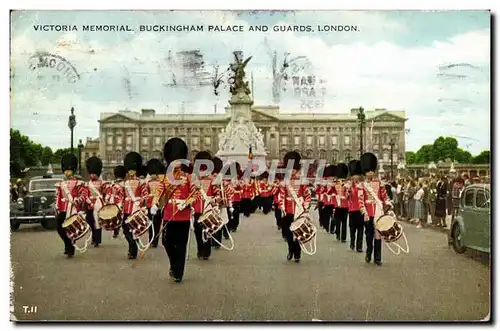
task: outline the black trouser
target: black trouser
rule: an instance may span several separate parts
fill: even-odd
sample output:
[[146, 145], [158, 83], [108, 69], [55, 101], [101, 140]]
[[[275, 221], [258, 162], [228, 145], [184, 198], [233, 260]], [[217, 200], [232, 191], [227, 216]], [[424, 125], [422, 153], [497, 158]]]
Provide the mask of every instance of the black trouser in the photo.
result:
[[324, 204], [323, 206], [323, 202], [318, 201], [317, 203], [318, 217], [320, 221], [320, 225], [322, 226], [321, 221], [321, 217], [322, 211]]
[[91, 229], [92, 233], [92, 243], [95, 244], [100, 244], [102, 241], [102, 228], [96, 229], [96, 221], [94, 217], [93, 212], [92, 210], [89, 210], [86, 215], [86, 219]]
[[272, 209], [273, 199], [272, 195], [268, 197], [261, 197], [261, 201], [262, 209], [264, 214], [268, 214]]
[[261, 207], [261, 203], [262, 199], [260, 196], [255, 196], [253, 200], [252, 198], [252, 207], [251, 209], [253, 214], [257, 209], [259, 209]]
[[239, 221], [241, 205], [241, 202], [234, 202], [232, 203], [233, 209], [232, 217], [229, 220], [228, 227], [229, 231], [236, 231], [239, 225]]
[[119, 235], [120, 228], [118, 227], [117, 229], [113, 230], [113, 237], [117, 238], [116, 237]]
[[[159, 240], [160, 234], [159, 232], [161, 227], [162, 221], [162, 216], [161, 209], [159, 209], [155, 215], [151, 215], [151, 211], [148, 211], [148, 218], [152, 220], [153, 224], [152, 225], [148, 230], [149, 234], [149, 241], [153, 240], [151, 244], [153, 247], [157, 247]], [[154, 231], [154, 240], [153, 237], [153, 229]]]
[[203, 242], [203, 229], [202, 225], [198, 222], [198, 220], [202, 214], [198, 213], [194, 213], [194, 226], [195, 234], [197, 245], [197, 253], [198, 257], [203, 257], [207, 258], [210, 257], [211, 253], [211, 238], [205, 238], [208, 240], [205, 242]]
[[290, 230], [290, 226], [292, 223], [294, 219], [294, 215], [292, 214], [285, 214], [287, 215], [282, 218], [283, 223], [283, 227], [285, 232], [286, 237], [288, 246], [288, 253], [294, 255], [292, 256], [296, 259], [300, 259], [301, 257], [301, 248], [299, 242], [296, 240], [294, 240], [292, 231]]
[[164, 228], [162, 236], [162, 243], [165, 248], [170, 262], [170, 270], [172, 271], [174, 278], [182, 279], [184, 273], [186, 257], [187, 246], [190, 228], [190, 220], [184, 221], [171, 221], [167, 222]]
[[381, 262], [381, 258], [382, 240], [380, 239], [375, 239], [374, 217], [370, 217], [368, 222], [365, 222], [365, 227], [366, 241], [367, 245], [366, 254], [367, 258], [371, 260], [372, 252], [373, 252], [375, 262]]
[[360, 251], [362, 250], [364, 221], [364, 218], [360, 211], [353, 211], [349, 212], [349, 216], [350, 238], [350, 246], [352, 249], [356, 248], [356, 250]]
[[275, 214], [276, 223], [277, 227], [281, 229], [282, 227], [282, 223], [281, 221], [282, 217], [282, 213], [281, 209], [280, 209], [278, 204], [274, 203], [274, 216]]
[[126, 214], [123, 217], [123, 222], [122, 227], [125, 238], [128, 243], [128, 255], [134, 258], [137, 257], [138, 252], [138, 248], [137, 241], [138, 240], [134, 239], [133, 234], [130, 229], [128, 225], [125, 222], [130, 215]]
[[342, 241], [346, 241], [347, 233], [347, 223], [348, 209], [346, 208], [337, 208], [339, 207], [335, 208], [335, 215], [334, 213], [335, 225], [336, 229], [335, 230], [336, 237]]
[[332, 233], [335, 229], [335, 227], [333, 223], [332, 225], [333, 205], [323, 205], [321, 209], [320, 216], [320, 225], [327, 231], [331, 231]]
[[241, 211], [246, 217], [250, 216], [250, 215], [252, 211], [252, 200], [246, 198], [241, 200]]
[[73, 245], [72, 240], [67, 237], [66, 231], [62, 228], [62, 224], [63, 224], [66, 218], [66, 212], [61, 212], [56, 215], [57, 225], [57, 231], [64, 244], [65, 248], [65, 253], [70, 253], [74, 254], [75, 250], [75, 248]]
[[[230, 208], [228, 207], [227, 206], [226, 210], [228, 218], [228, 223], [215, 233], [211, 241], [212, 246], [218, 248], [220, 248], [220, 244], [222, 241], [222, 236], [223, 234], [225, 239], [229, 239], [228, 227], [229, 227], [231, 216]], [[222, 209], [221, 212], [223, 212]]]

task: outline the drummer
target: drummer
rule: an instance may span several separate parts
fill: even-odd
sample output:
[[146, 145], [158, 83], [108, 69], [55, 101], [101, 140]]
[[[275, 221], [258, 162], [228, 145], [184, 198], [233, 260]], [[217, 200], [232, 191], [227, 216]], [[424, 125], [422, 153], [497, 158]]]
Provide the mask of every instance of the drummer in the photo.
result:
[[56, 202], [55, 206], [56, 210], [57, 230], [59, 236], [64, 243], [65, 248], [64, 253], [69, 258], [73, 257], [75, 253], [75, 248], [71, 239], [69, 239], [63, 227], [63, 224], [66, 219], [80, 211], [81, 204], [84, 200], [84, 194], [82, 194], [84, 187], [84, 182], [74, 177], [74, 172], [76, 171], [78, 164], [78, 158], [73, 154], [65, 154], [61, 160], [61, 168], [66, 178], [56, 184]]
[[212, 159], [214, 166], [213, 175], [214, 185], [219, 187], [215, 189], [219, 192], [219, 197], [217, 198], [219, 209], [221, 213], [227, 213], [228, 220], [228, 224], [222, 227], [218, 232], [213, 235], [216, 240], [212, 240], [212, 245], [215, 249], [219, 249], [222, 241], [222, 236], [223, 234], [225, 239], [229, 239], [229, 235], [227, 227], [232, 216], [233, 209], [232, 204], [232, 196], [234, 192], [233, 188], [230, 184], [231, 180], [229, 179], [225, 179], [219, 175], [223, 167], [223, 163], [221, 159], [217, 157]]
[[352, 250], [356, 249], [357, 252], [362, 252], [363, 240], [363, 233], [364, 225], [363, 214], [366, 213], [364, 203], [365, 198], [362, 184], [360, 183], [362, 171], [360, 160], [351, 160], [348, 164], [350, 179], [346, 184], [346, 187], [348, 191], [349, 211], [350, 244], [351, 251]]
[[[207, 260], [211, 257], [211, 238], [203, 238], [203, 227], [198, 221], [205, 211], [209, 204], [215, 205], [215, 199], [219, 194], [219, 190], [217, 186], [211, 184], [215, 177], [209, 173], [207, 175], [207, 165], [201, 164], [197, 170], [196, 168], [192, 175], [192, 182], [198, 182], [202, 191], [210, 198], [207, 202], [205, 199], [204, 194], [199, 195], [197, 200], [193, 203], [194, 213], [194, 227], [197, 245], [197, 255], [198, 259]], [[196, 161], [203, 161], [208, 162], [212, 160], [212, 155], [208, 152], [204, 151], [196, 154], [194, 160], [196, 165]], [[203, 239], [209, 239], [204, 242]]]
[[133, 236], [132, 232], [126, 223], [127, 219], [133, 214], [141, 208], [143, 191], [141, 186], [141, 182], [137, 175], [138, 170], [140, 175], [142, 164], [142, 158], [137, 152], [130, 152], [125, 157], [124, 164], [128, 177], [124, 184], [125, 190], [125, 197], [123, 209], [123, 224], [122, 226], [125, 237], [128, 243], [128, 259], [132, 260], [137, 258], [138, 250], [137, 241]]
[[382, 246], [382, 240], [379, 233], [375, 230], [375, 217], [379, 217], [384, 214], [384, 210], [380, 210], [380, 207], [377, 206], [377, 200], [380, 200], [387, 208], [392, 209], [392, 204], [391, 204], [386, 191], [384, 187], [379, 180], [375, 178], [375, 172], [377, 169], [378, 161], [376, 156], [371, 153], [366, 153], [361, 156], [360, 160], [362, 171], [365, 175], [366, 179], [362, 184], [364, 189], [366, 213], [364, 215], [366, 239], [367, 247], [365, 261], [370, 264], [373, 251], [374, 263], [378, 265], [382, 265], [382, 254], [381, 250]]
[[86, 215], [88, 224], [91, 228], [92, 234], [92, 245], [97, 248], [102, 241], [102, 230], [99, 222], [98, 213], [104, 204], [104, 187], [103, 182], [99, 177], [102, 171], [102, 161], [97, 157], [93, 156], [86, 160], [86, 168], [90, 178], [84, 187], [83, 193], [87, 204], [87, 211]]
[[[293, 238], [293, 234], [290, 229], [290, 227], [295, 218], [301, 210], [308, 212], [311, 201], [311, 195], [307, 185], [302, 184], [299, 171], [301, 167], [300, 163], [301, 157], [299, 153], [292, 151], [286, 154], [284, 158], [284, 165], [287, 166], [289, 160], [293, 160], [293, 168], [290, 181], [287, 175], [285, 175], [285, 183], [281, 188], [280, 193], [283, 198], [280, 201], [280, 208], [283, 212], [284, 216], [282, 220], [282, 225], [285, 229], [285, 233], [288, 245], [288, 249], [287, 260], [294, 258], [295, 262], [299, 264], [301, 257], [301, 248], [299, 242]], [[295, 198], [297, 198], [302, 205], [298, 206]], [[295, 192], [295, 194], [291, 194], [290, 192]]]

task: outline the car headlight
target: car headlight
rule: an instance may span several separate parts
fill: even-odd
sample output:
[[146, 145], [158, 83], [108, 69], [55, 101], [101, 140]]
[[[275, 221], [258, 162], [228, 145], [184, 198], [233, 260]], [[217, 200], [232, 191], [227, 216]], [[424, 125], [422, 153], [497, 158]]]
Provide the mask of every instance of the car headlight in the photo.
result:
[[43, 196], [42, 196], [40, 200], [43, 205], [47, 200], [47, 198]]
[[22, 205], [24, 201], [23, 198], [18, 198], [17, 203], [20, 205]]

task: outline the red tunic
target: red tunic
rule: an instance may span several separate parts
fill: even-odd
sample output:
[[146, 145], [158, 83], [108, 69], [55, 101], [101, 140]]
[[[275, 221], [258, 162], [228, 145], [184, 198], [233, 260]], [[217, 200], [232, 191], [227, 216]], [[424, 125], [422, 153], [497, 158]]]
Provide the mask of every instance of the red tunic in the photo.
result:
[[[141, 181], [136, 177], [125, 181], [124, 186], [126, 195], [125, 197], [123, 214], [129, 215], [136, 211], [137, 207], [141, 205], [144, 192]], [[135, 202], [136, 200], [137, 204], [134, 206]]]
[[325, 185], [322, 190], [321, 194], [322, 198], [321, 202], [322, 202], [324, 206], [332, 206], [336, 207], [336, 200], [334, 187], [330, 185]]
[[266, 198], [271, 196], [273, 187], [266, 181], [262, 181], [259, 185], [259, 192], [261, 197], [265, 197]]
[[[169, 200], [167, 201], [163, 210], [163, 215], [162, 219], [165, 221], [189, 221], [191, 218], [191, 208], [189, 207], [190, 201], [185, 201], [189, 198], [196, 200], [199, 193], [195, 185], [191, 181], [189, 175], [181, 171], [180, 171], [176, 178], [183, 181], [183, 184], [178, 185]], [[158, 196], [158, 202], [166, 192], [166, 189], [172, 185], [169, 179], [170, 176], [165, 176], [164, 180], [158, 188], [159, 189]], [[179, 209], [179, 205], [186, 207], [181, 210]]]
[[242, 200], [243, 182], [239, 179], [236, 179], [232, 180], [230, 185], [233, 187], [233, 191], [232, 202], [239, 202]]
[[248, 183], [244, 184], [243, 183], [242, 195], [242, 199], [252, 199], [254, 196], [254, 185], [253, 180], [250, 180]]
[[87, 210], [93, 210], [97, 199], [101, 199], [101, 203], [104, 204], [104, 198], [105, 186], [103, 181], [98, 179], [99, 180], [91, 180], [83, 185], [81, 193], [80, 194], [84, 197], [82, 198], [87, 204]]
[[343, 183], [341, 182], [337, 182], [334, 187], [335, 197], [335, 202], [336, 208], [342, 208], [347, 209], [349, 208], [348, 195], [348, 189], [345, 188]]
[[221, 203], [221, 207], [232, 207], [233, 198], [234, 192], [234, 188], [232, 184], [230, 179], [224, 179], [219, 187], [219, 192]]
[[[71, 214], [75, 214], [81, 210], [81, 205], [85, 200], [85, 195], [83, 194], [85, 183], [82, 181], [72, 177], [66, 180], [56, 183], [56, 208], [57, 212], [66, 212], [68, 208], [68, 204], [72, 199], [72, 205], [74, 207], [68, 210]], [[72, 215], [67, 215], [68, 217]]]
[[315, 188], [315, 191], [318, 203], [319, 202], [323, 202], [323, 198], [322, 195], [325, 188], [325, 185], [317, 184]]
[[374, 180], [370, 181], [366, 180], [363, 184], [364, 191], [365, 207], [369, 217], [374, 217], [376, 209], [376, 201], [372, 195], [367, 189], [368, 184], [371, 187], [373, 192], [383, 204], [392, 208], [392, 205], [389, 200], [387, 193], [385, 189], [379, 180]]
[[155, 179], [151, 179], [144, 184], [142, 189], [146, 191], [141, 194], [146, 197], [146, 206], [148, 209], [152, 207], [153, 197], [153, 196], [158, 194], [158, 188], [161, 183], [161, 181], [157, 178], [153, 178]]
[[308, 210], [311, 202], [311, 196], [310, 191], [307, 185], [302, 184], [300, 179], [297, 177], [293, 179], [289, 185], [282, 184], [280, 188], [280, 194], [281, 196], [279, 200], [280, 208], [288, 214], [295, 214], [297, 207], [296, 202], [290, 192], [292, 189], [296, 194], [297, 198], [302, 200], [301, 202], [304, 210]]
[[113, 204], [117, 205], [120, 209], [123, 209], [123, 205], [125, 198], [126, 194], [125, 192], [125, 188], [123, 185], [123, 181], [115, 181], [114, 183], [107, 185], [105, 196], [105, 204]]
[[[216, 198], [220, 196], [219, 190], [217, 185], [212, 184], [215, 178], [211, 174], [198, 180], [198, 184], [208, 197], [212, 198]], [[192, 205], [196, 214], [200, 214], [204, 211], [207, 206], [207, 204], [203, 195], [204, 194], [199, 194], [196, 200]], [[194, 179], [191, 180], [194, 182]]]
[[274, 182], [272, 187], [273, 203], [275, 204], [279, 204], [280, 192], [280, 188], [281, 184], [279, 180], [278, 180]]
[[365, 197], [365, 193], [364, 191], [361, 183], [354, 183], [350, 182], [348, 190], [349, 212], [360, 211], [363, 215], [365, 212], [365, 207], [364, 203]]

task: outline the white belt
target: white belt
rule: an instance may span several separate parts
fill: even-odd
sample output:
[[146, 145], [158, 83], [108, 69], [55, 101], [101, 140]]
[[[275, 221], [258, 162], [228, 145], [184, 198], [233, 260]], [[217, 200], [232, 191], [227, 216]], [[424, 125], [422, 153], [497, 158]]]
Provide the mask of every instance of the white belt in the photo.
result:
[[187, 200], [177, 199], [171, 199], [167, 202], [170, 203], [182, 203], [186, 201]]
[[372, 200], [366, 200], [367, 203], [373, 203], [376, 201]]

